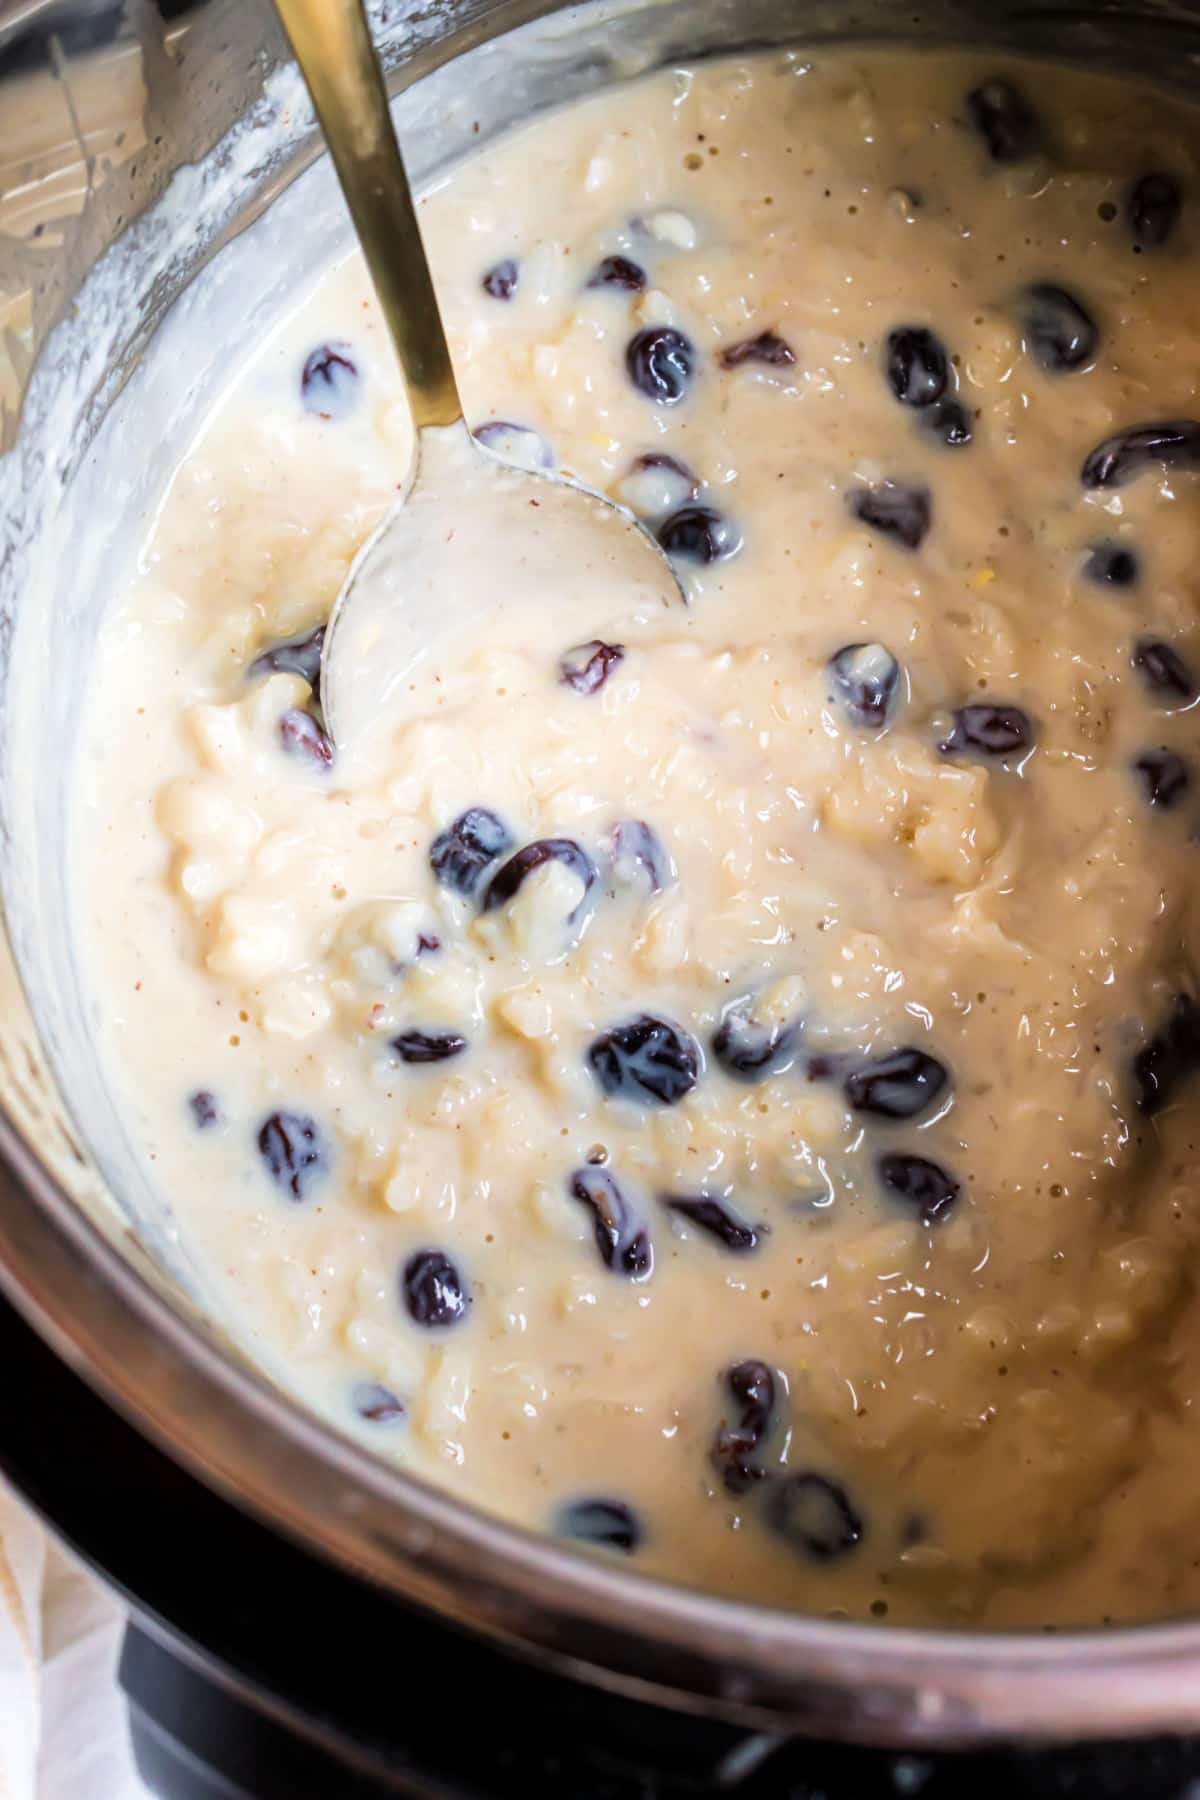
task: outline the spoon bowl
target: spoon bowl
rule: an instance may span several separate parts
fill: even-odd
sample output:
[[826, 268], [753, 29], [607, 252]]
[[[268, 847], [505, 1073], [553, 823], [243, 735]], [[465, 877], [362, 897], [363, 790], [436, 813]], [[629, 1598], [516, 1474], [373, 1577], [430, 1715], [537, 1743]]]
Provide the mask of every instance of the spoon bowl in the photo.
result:
[[610, 620], [633, 611], [685, 602], [672, 568], [645, 527], [630, 513], [591, 489], [550, 472], [532, 471], [502, 459], [480, 446], [462, 424], [427, 428], [418, 439], [418, 465], [408, 489], [360, 550], [340, 591], [325, 636], [321, 672], [321, 701], [327, 732], [342, 747], [382, 719], [418, 667], [449, 634], [468, 634], [473, 622], [545, 605], [548, 641], [562, 647], [603, 636]]
[[490, 453], [468, 431], [411, 194], [361, 0], [275, 0], [313, 100], [398, 357], [415, 431], [415, 452], [403, 494], [356, 557], [336, 600], [324, 640], [320, 680], [325, 729], [341, 747], [378, 719], [432, 643], [481, 616], [533, 602], [546, 608], [548, 634], [563, 645], [595, 636], [607, 619], [647, 603], [686, 603], [675, 569], [648, 530], [623, 506], [553, 471], [532, 471]]

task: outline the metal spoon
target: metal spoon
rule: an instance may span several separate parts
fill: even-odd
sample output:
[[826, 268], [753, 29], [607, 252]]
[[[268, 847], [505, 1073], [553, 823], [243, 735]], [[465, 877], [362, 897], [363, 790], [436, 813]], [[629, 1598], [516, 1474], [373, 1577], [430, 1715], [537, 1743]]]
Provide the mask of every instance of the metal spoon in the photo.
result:
[[633, 515], [601, 495], [550, 471], [531, 473], [483, 450], [468, 431], [413, 203], [361, 0], [274, 0], [308, 87], [398, 356], [415, 429], [415, 457], [403, 495], [359, 552], [338, 595], [325, 636], [321, 672], [321, 697], [326, 729], [342, 745], [376, 719], [440, 631], [544, 595], [553, 601], [553, 640], [567, 648], [576, 625], [589, 636], [618, 608], [622, 615], [641, 603], [670, 605], [684, 598], [677, 577], [657, 543]]

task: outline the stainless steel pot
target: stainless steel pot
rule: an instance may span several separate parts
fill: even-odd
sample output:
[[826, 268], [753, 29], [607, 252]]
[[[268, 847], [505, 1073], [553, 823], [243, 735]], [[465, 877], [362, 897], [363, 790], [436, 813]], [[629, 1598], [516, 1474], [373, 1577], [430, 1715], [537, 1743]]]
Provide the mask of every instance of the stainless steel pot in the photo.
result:
[[[0, 847], [7, 935], [0, 974], [0, 1286], [54, 1349], [136, 1427], [231, 1501], [360, 1576], [475, 1631], [607, 1687], [773, 1732], [802, 1731], [895, 1745], [1120, 1735], [1200, 1728], [1200, 1622], [1076, 1635], [961, 1635], [831, 1623], [710, 1598], [605, 1567], [483, 1515], [369, 1457], [266, 1383], [194, 1306], [168, 1221], [156, 1216], [102, 1084], [73, 961], [63, 848], [76, 716], [97, 625], [81, 563], [102, 554], [109, 514], [135, 509], [152, 484], [155, 444], [136, 440], [120, 399], [148, 339], [208, 260], [291, 185], [318, 154], [310, 116], [267, 5], [243, 0], [154, 7], [147, 1], [0, 0], [0, 406], [7, 454], [0, 461]], [[770, 42], [895, 37], [1021, 46], [1193, 88], [1200, 83], [1200, 6], [1189, 0], [1087, 5], [955, 0], [638, 0], [381, 0], [374, 13], [415, 178], [528, 113], [671, 58]], [[185, 369], [159, 407], [197, 405], [206, 369]], [[109, 104], [118, 93], [134, 103], [134, 123], [122, 125]]]

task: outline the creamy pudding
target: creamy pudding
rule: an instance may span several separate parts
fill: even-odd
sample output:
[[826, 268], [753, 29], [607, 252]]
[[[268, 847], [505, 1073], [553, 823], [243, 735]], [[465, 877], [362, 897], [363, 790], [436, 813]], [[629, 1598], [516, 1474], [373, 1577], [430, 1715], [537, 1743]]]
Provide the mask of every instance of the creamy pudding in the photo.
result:
[[1187, 1610], [1200, 1599], [1195, 1248], [1200, 1226], [1196, 938], [1200, 298], [1196, 114], [1151, 90], [1001, 58], [870, 50], [742, 57], [672, 69], [542, 118], [452, 171], [420, 207], [471, 425], [492, 447], [601, 487], [649, 523], [684, 578], [686, 606], [562, 578], [490, 609], [487, 557], [474, 595], [452, 595], [378, 727], [335, 750], [316, 697], [322, 628], [347, 567], [405, 474], [412, 438], [383, 324], [358, 257], [318, 270], [266, 343], [231, 344], [229, 374], [112, 601], [90, 707], [77, 813], [78, 914], [113, 1082], [209, 1299], [270, 1374], [372, 1448], [483, 1506], [651, 1571], [751, 1599], [855, 1618], [1004, 1625], [1125, 1620]]

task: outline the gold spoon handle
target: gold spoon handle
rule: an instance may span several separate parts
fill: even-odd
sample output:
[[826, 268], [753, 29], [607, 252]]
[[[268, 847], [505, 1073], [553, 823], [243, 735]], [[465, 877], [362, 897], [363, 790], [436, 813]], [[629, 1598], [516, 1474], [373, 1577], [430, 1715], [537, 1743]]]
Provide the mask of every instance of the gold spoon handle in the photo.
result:
[[392, 123], [380, 69], [373, 47], [362, 0], [274, 0], [311, 95], [402, 367], [415, 428], [452, 425], [463, 417], [462, 407], [410, 188]]

